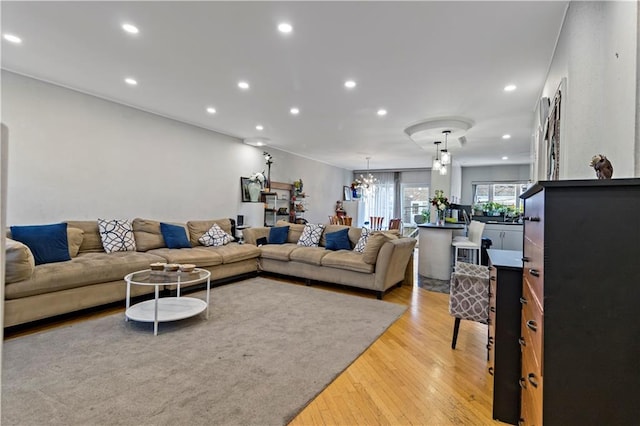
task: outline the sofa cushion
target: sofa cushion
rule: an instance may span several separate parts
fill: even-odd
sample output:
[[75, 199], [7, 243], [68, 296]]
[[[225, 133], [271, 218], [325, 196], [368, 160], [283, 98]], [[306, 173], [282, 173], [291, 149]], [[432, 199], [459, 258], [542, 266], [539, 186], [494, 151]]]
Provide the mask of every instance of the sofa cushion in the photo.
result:
[[321, 246], [326, 247], [326, 236], [327, 234], [346, 229], [348, 230], [351, 227], [344, 225], [336, 225], [328, 224], [324, 226], [324, 231], [321, 236], [319, 244]]
[[24, 244], [14, 240], [7, 238], [5, 245], [5, 259], [6, 263], [5, 268], [5, 280], [6, 284], [29, 279], [32, 275], [35, 269], [35, 260], [29, 248]]
[[271, 227], [269, 231], [268, 242], [270, 244], [282, 244], [286, 243], [289, 231], [289, 226], [277, 226], [275, 227]]
[[369, 237], [371, 232], [368, 228], [362, 228], [361, 230], [361, 234], [353, 250], [356, 252], [363, 253]]
[[224, 264], [228, 264], [259, 257], [261, 253], [261, 248], [248, 244], [231, 243], [226, 245], [218, 247], [202, 247], [197, 249], [214, 253], [221, 256]]
[[90, 221], [66, 221], [69, 227], [81, 229], [84, 233], [82, 243], [79, 250], [79, 253], [90, 252], [104, 252], [100, 235], [97, 221], [94, 220]]
[[209, 230], [208, 230], [197, 240], [200, 244], [206, 247], [216, 247], [223, 246], [229, 243], [235, 239], [232, 236], [226, 232], [216, 223], [214, 223]]
[[291, 252], [298, 248], [297, 244], [291, 243], [286, 243], [279, 245], [264, 245], [260, 248], [261, 252], [261, 257], [276, 260], [289, 261]]
[[80, 287], [92, 284], [123, 280], [125, 275], [132, 272], [149, 268], [150, 263], [162, 261], [162, 258], [145, 253], [133, 252], [116, 252], [108, 254], [104, 253], [81, 253], [70, 261], [38, 265], [30, 279], [13, 283], [6, 286], [5, 295], [7, 299], [12, 299]]
[[218, 224], [218, 225], [222, 230], [231, 235], [232, 231], [231, 220], [227, 218], [223, 219], [208, 220], [194, 221], [188, 221], [187, 226], [189, 233], [189, 238], [191, 243], [193, 247], [201, 245], [198, 240], [202, 236], [211, 228], [214, 223]]
[[373, 273], [375, 269], [375, 265], [366, 263], [364, 262], [362, 254], [357, 252], [341, 250], [343, 251], [330, 252], [322, 258], [322, 266], [331, 267], [339, 269], [347, 270], [366, 273]]
[[313, 247], [318, 247], [322, 234], [324, 228], [324, 224], [305, 224], [302, 234], [297, 242], [298, 246]]
[[67, 226], [67, 235], [69, 251], [70, 257], [76, 257], [78, 254], [84, 238], [84, 231], [80, 229]]
[[36, 266], [37, 265], [49, 263], [60, 262], [71, 260], [67, 236], [67, 223], [59, 223], [57, 224], [25, 226], [11, 226], [11, 233], [13, 239], [27, 245], [34, 256]]
[[376, 231], [372, 232], [368, 239], [363, 253], [362, 253], [364, 262], [370, 264], [376, 264], [378, 254], [380, 250], [384, 243], [392, 239], [397, 239], [397, 236], [392, 234], [383, 232]]
[[289, 256], [291, 261], [296, 261], [321, 266], [322, 258], [331, 252], [322, 247], [303, 247], [299, 246], [291, 252]]
[[132, 226], [136, 243], [137, 251], [141, 251], [145, 252], [154, 249], [166, 247], [165, 241], [162, 234], [161, 229], [160, 222], [158, 221], [139, 218], [135, 218], [132, 222]]
[[110, 220], [98, 219], [98, 225], [103, 247], [105, 252], [108, 253], [124, 251], [136, 251], [135, 240], [131, 223], [127, 220], [117, 220], [119, 219]]
[[194, 264], [198, 267], [203, 267], [219, 265], [223, 263], [222, 256], [216, 252], [208, 251], [203, 247], [198, 247], [194, 248], [172, 249], [166, 248], [162, 248], [150, 250], [147, 253], [161, 257], [168, 263], [183, 264]]
[[187, 235], [186, 229], [182, 226], [165, 223], [161, 221], [160, 226], [161, 232], [167, 248], [173, 249], [188, 248], [192, 248]]
[[351, 244], [348, 236], [349, 228], [345, 228], [335, 232], [325, 233], [324, 238], [325, 236], [326, 241], [325, 248], [329, 250], [351, 250]]
[[287, 238], [287, 243], [291, 243], [296, 244], [300, 238], [304, 229], [305, 225], [301, 224], [296, 224], [292, 223], [282, 220], [278, 220], [276, 223], [276, 227], [285, 226], [289, 226], [289, 230]]

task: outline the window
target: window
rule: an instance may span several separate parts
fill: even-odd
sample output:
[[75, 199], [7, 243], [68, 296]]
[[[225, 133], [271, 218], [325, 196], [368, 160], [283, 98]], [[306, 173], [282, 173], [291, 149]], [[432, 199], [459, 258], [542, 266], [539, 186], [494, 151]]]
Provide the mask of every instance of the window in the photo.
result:
[[473, 200], [474, 204], [481, 204], [489, 202], [493, 202], [512, 207], [519, 211], [521, 203], [520, 195], [530, 186], [524, 182], [513, 182], [511, 183], [477, 183], [473, 184], [473, 190], [474, 196]]
[[402, 184], [401, 191], [401, 202], [402, 222], [405, 224], [414, 224], [414, 215], [421, 214], [423, 210], [429, 210], [429, 187], [425, 185], [415, 184]]

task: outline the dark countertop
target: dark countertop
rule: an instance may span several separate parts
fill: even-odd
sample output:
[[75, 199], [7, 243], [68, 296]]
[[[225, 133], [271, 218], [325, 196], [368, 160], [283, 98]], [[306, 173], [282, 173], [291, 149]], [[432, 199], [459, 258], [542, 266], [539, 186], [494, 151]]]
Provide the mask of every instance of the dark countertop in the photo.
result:
[[512, 222], [491, 221], [488, 221], [484, 223], [486, 224], [499, 225], [516, 225], [520, 226], [524, 225], [522, 223]]
[[522, 269], [523, 267], [522, 256], [523, 258], [523, 251], [509, 250], [488, 249], [487, 252], [492, 265], [499, 268], [505, 268]]
[[424, 223], [426, 224], [421, 224], [417, 225], [419, 229], [420, 228], [439, 229], [445, 229], [449, 230], [456, 229], [464, 229], [465, 225], [464, 224], [456, 223], [446, 223], [443, 225], [437, 225], [433, 223]]

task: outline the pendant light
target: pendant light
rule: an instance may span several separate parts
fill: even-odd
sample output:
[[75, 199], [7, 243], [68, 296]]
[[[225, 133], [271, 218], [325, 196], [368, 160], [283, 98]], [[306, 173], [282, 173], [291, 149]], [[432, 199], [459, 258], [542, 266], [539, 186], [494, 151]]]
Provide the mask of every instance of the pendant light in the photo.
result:
[[439, 157], [439, 148], [438, 148], [441, 143], [441, 141], [435, 141], [434, 143], [436, 146], [436, 157], [434, 158], [432, 166], [433, 170], [439, 171], [441, 169], [442, 165], [442, 164]]
[[442, 154], [441, 158], [441, 162], [443, 165], [447, 165], [451, 163], [451, 156], [449, 152], [448, 151], [448, 136], [451, 132], [451, 130], [445, 130], [442, 132], [445, 136], [445, 147], [442, 151], [441, 149]]

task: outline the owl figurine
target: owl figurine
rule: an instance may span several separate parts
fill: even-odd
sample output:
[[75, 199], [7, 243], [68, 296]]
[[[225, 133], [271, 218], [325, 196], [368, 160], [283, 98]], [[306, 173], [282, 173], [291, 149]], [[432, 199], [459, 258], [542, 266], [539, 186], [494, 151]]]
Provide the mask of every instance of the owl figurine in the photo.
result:
[[596, 175], [598, 179], [611, 179], [613, 172], [613, 167], [610, 161], [603, 154], [599, 154], [593, 156], [589, 165], [595, 169]]

